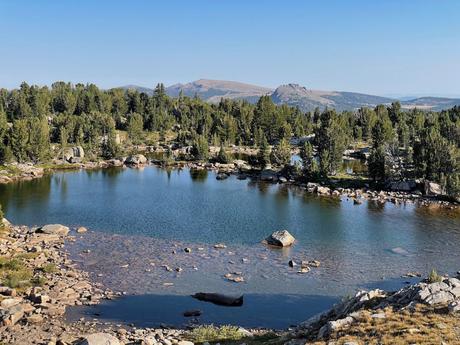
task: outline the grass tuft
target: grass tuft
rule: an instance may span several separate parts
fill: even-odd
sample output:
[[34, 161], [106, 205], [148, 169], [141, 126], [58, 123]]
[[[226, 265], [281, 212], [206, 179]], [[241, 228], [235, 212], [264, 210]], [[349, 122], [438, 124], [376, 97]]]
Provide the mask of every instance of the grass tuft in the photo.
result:
[[243, 333], [239, 331], [238, 327], [228, 325], [219, 327], [216, 327], [212, 325], [205, 325], [196, 328], [192, 330], [191, 335], [191, 339], [195, 342], [200, 343], [207, 342], [226, 341], [239, 340], [244, 337]]
[[47, 263], [41, 267], [41, 270], [46, 273], [55, 273], [57, 270], [57, 266], [53, 263]]

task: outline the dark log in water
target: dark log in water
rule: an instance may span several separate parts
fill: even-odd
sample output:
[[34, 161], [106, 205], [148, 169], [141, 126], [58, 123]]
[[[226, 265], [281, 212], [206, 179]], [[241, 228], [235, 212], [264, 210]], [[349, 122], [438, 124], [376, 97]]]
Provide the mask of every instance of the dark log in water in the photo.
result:
[[217, 305], [234, 307], [238, 306], [238, 307], [243, 305], [243, 295], [239, 297], [235, 297], [214, 293], [204, 293], [200, 292], [193, 295], [192, 296], [192, 297], [201, 301], [204, 301], [213, 303]]

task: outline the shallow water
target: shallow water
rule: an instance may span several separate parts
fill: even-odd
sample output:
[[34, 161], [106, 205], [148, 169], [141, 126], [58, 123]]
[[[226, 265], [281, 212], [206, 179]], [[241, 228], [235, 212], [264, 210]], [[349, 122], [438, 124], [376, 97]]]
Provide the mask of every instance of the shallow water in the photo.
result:
[[[167, 171], [154, 167], [142, 169], [115, 169], [58, 173], [38, 180], [0, 186], [0, 201], [9, 219], [18, 224], [39, 225], [56, 222], [74, 226], [86, 225], [91, 231], [66, 246], [69, 252], [93, 277], [113, 289], [125, 291], [130, 295], [144, 295], [154, 309], [161, 305], [153, 296], [173, 296], [177, 298], [202, 291], [272, 297], [272, 301], [289, 300], [291, 296], [301, 296], [296, 308], [284, 309], [284, 324], [274, 320], [279, 326], [301, 321], [318, 306], [328, 307], [333, 299], [352, 293], [359, 287], [381, 286], [409, 271], [425, 273], [435, 267], [441, 272], [456, 272], [459, 268], [460, 218], [458, 213], [432, 208], [369, 202], [355, 206], [350, 200], [316, 197], [304, 192], [301, 188], [261, 183], [249, 180], [239, 181], [234, 176], [219, 182], [213, 172], [181, 170]], [[273, 231], [287, 228], [298, 240], [292, 249], [277, 250], [266, 247], [259, 242]], [[287, 261], [292, 258], [298, 261], [316, 259], [321, 261], [321, 266], [306, 274], [298, 274], [296, 268], [288, 268]], [[252, 307], [245, 310], [249, 326], [259, 314], [262, 327], [271, 323], [262, 319], [260, 303], [267, 303], [262, 297], [253, 299]], [[238, 284], [226, 281], [224, 273], [242, 272], [246, 282]], [[220, 320], [204, 315], [216, 323], [233, 322], [223, 311]], [[224, 242], [229, 247], [224, 250], [213, 249], [213, 243]], [[176, 324], [183, 321], [178, 309], [183, 309], [181, 304], [174, 313]], [[182, 250], [187, 246], [193, 249], [188, 255]], [[174, 272], [168, 272], [162, 265], [169, 265]], [[152, 323], [156, 319], [152, 317], [143, 320]], [[318, 297], [313, 304], [309, 296]], [[81, 253], [89, 248], [91, 253]], [[180, 267], [181, 273], [173, 270]]]

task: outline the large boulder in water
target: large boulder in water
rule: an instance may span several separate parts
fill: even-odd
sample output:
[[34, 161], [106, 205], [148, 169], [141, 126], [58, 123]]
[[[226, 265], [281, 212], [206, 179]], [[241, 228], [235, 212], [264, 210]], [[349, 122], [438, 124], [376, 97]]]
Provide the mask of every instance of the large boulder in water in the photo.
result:
[[48, 224], [36, 230], [37, 233], [42, 233], [50, 235], [56, 235], [65, 236], [69, 233], [70, 229], [66, 226], [59, 224]]
[[316, 189], [316, 193], [322, 195], [329, 195], [331, 191], [330, 192], [330, 188], [322, 186], [317, 186]]
[[281, 247], [285, 247], [290, 246], [295, 242], [295, 238], [286, 230], [279, 230], [281, 231], [276, 231], [269, 236], [265, 240], [267, 244]]
[[118, 339], [111, 335], [106, 333], [95, 333], [83, 337], [83, 339], [76, 344], [81, 345], [120, 345], [120, 343]]
[[147, 163], [147, 159], [144, 155], [140, 154], [138, 154], [134, 155], [128, 156], [125, 162], [126, 165], [130, 165], [135, 166], [143, 165]]

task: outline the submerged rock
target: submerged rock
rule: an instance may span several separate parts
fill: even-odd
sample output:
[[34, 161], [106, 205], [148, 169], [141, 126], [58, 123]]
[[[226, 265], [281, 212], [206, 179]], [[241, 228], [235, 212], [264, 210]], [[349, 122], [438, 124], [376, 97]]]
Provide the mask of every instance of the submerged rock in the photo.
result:
[[229, 176], [225, 173], [219, 173], [218, 175], [217, 173], [216, 179], [219, 180], [224, 180], [228, 178]]
[[200, 310], [187, 310], [189, 311], [185, 311], [183, 314], [184, 317], [197, 317], [202, 315], [202, 311]]
[[277, 182], [278, 180], [278, 176], [277, 172], [271, 169], [266, 169], [262, 171], [260, 175], [260, 179], [263, 181], [273, 182]]
[[290, 246], [295, 242], [295, 238], [286, 230], [279, 230], [281, 231], [276, 231], [273, 233], [265, 240], [267, 244], [277, 246], [283, 247]]
[[86, 233], [88, 231], [86, 227], [80, 227], [78, 228], [77, 228], [76, 232], [79, 233]]
[[193, 295], [192, 297], [201, 301], [204, 301], [213, 303], [217, 305], [228, 306], [242, 306], [244, 297], [243, 295], [238, 297], [234, 297], [215, 293], [204, 293], [200, 292]]

